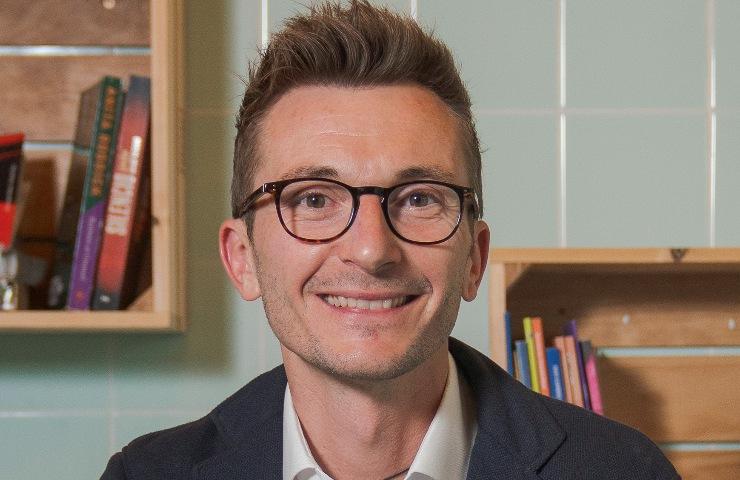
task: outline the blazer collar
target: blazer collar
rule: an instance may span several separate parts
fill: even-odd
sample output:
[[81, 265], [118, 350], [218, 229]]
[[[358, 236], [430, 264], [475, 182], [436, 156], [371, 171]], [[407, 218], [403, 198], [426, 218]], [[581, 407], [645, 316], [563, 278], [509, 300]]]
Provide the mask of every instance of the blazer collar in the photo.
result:
[[[472, 389], [478, 410], [478, 431], [472, 451], [468, 474], [470, 480], [497, 478], [526, 479], [538, 479], [537, 472], [565, 440], [565, 435], [542, 400], [496, 365], [487, 357], [454, 338], [449, 338], [449, 348], [465, 380]], [[277, 479], [282, 476], [282, 432], [283, 400], [287, 381], [284, 368], [280, 366], [258, 377], [223, 402], [210, 415], [220, 434], [232, 448], [216, 454], [196, 465], [194, 478], [201, 480], [242, 480], [246, 478]]]
[[284, 368], [279, 366], [253, 380], [219, 405], [210, 415], [219, 433], [231, 447], [225, 451], [214, 454], [195, 466], [193, 477], [198, 480], [280, 479], [282, 475], [282, 432], [283, 400], [287, 380]]
[[473, 391], [478, 409], [478, 432], [473, 448], [467, 479], [509, 478], [538, 479], [536, 472], [544, 465], [565, 439], [565, 434], [540, 397], [529, 390], [481, 353], [455, 339], [450, 337], [450, 350], [465, 379]]

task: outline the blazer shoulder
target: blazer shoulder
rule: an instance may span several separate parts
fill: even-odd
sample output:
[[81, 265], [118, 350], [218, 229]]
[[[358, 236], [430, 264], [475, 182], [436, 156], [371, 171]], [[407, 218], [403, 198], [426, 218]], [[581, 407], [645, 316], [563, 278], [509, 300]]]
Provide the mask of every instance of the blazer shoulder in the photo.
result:
[[565, 440], [542, 469], [543, 478], [566, 478], [562, 475], [567, 472], [567, 478], [584, 478], [619, 479], [628, 478], [636, 480], [671, 480], [680, 479], [679, 475], [658, 446], [642, 433], [630, 427], [579, 407], [563, 402], [539, 396], [565, 433]]
[[149, 480], [165, 478], [188, 478], [194, 465], [223, 449], [225, 445], [210, 414], [200, 419], [168, 429], [150, 433], [136, 438], [111, 458], [101, 480]]
[[282, 407], [282, 397], [286, 382], [284, 370], [281, 366], [257, 377], [225, 400], [206, 416], [192, 422], [138, 437], [111, 458], [103, 475], [102, 480], [143, 480], [188, 478], [196, 465], [231, 449], [235, 444], [247, 442], [254, 434], [255, 429], [262, 428], [268, 420], [281, 419]]

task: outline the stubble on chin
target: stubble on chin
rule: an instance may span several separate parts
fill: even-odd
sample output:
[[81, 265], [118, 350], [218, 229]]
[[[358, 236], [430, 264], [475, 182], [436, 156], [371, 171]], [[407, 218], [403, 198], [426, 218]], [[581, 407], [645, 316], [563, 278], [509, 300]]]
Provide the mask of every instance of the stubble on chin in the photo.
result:
[[[459, 277], [449, 280], [438, 309], [434, 316], [415, 337], [409, 341], [408, 346], [402, 353], [389, 358], [379, 359], [361, 351], [337, 353], [319, 337], [300, 327], [304, 321], [291, 305], [288, 297], [282, 289], [283, 282], [269, 269], [264, 269], [256, 254], [256, 272], [261, 286], [263, 306], [269, 325], [283, 347], [297, 356], [305, 363], [337, 379], [352, 382], [378, 381], [395, 379], [415, 369], [427, 360], [445, 344], [455, 324], [460, 302], [461, 281]], [[432, 291], [431, 283], [426, 279], [405, 281], [397, 278], [368, 278], [364, 275], [362, 284], [367, 288], [403, 288]], [[333, 286], [360, 285], [356, 274], [349, 274], [330, 279], [309, 278], [303, 290], [329, 289]], [[373, 328], [365, 332], [369, 337], [378, 333]], [[302, 308], [307, 307], [304, 301]]]

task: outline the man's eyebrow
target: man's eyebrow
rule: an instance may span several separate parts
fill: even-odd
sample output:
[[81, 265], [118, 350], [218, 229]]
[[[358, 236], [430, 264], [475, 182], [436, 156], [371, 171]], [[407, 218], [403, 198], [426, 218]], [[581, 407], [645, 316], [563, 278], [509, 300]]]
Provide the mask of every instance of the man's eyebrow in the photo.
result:
[[395, 175], [398, 182], [423, 179], [442, 181], [449, 183], [454, 183], [456, 179], [452, 173], [446, 170], [436, 166], [428, 166], [421, 165], [405, 168]]
[[303, 177], [312, 177], [331, 178], [335, 179], [339, 177], [337, 170], [333, 167], [317, 165], [319, 166], [299, 166], [291, 169], [281, 176], [280, 180]]

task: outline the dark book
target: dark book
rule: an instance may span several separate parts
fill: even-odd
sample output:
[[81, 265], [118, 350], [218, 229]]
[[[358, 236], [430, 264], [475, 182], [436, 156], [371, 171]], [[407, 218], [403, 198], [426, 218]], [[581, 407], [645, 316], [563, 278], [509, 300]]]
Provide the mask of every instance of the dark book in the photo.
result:
[[581, 345], [579, 342], [577, 324], [575, 320], [570, 320], [564, 325], [563, 330], [564, 334], [573, 336], [578, 369], [584, 408], [590, 410], [592, 409], [591, 405], [587, 379], [581, 349]]
[[123, 97], [123, 93], [120, 79], [114, 77], [106, 76], [96, 85], [84, 93], [91, 91], [98, 98], [87, 167], [80, 206], [70, 280], [67, 309], [85, 310], [90, 308], [102, 232], [114, 157]]
[[70, 276], [74, 254], [76, 236], [82, 200], [82, 193], [91, 152], [91, 146], [97, 118], [98, 106], [101, 96], [101, 85], [97, 84], [82, 93], [80, 98], [77, 122], [72, 154], [66, 183], [64, 200], [57, 228], [53, 266], [48, 295], [48, 307], [54, 309], [66, 308], [68, 296]]
[[149, 214], [148, 135], [150, 120], [150, 79], [132, 75], [124, 105], [107, 208], [101, 249], [97, 267], [96, 286], [92, 304], [92, 309], [109, 310], [125, 308], [133, 298], [138, 270], [141, 265], [141, 255], [145, 240]]
[[18, 133], [0, 136], [0, 251], [8, 250], [12, 246], [17, 218], [18, 188], [22, 163], [22, 149], [24, 134]]

